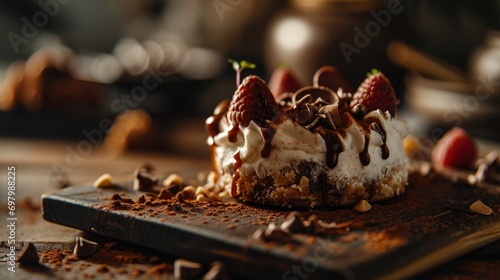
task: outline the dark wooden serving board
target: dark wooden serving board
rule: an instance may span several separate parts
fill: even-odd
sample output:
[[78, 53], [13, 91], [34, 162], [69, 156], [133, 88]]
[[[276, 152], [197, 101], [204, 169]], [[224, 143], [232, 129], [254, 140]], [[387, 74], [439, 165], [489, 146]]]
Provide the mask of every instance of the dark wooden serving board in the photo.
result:
[[[371, 221], [365, 225], [340, 233], [312, 237], [308, 235], [295, 235], [298, 242], [294, 245], [276, 242], [266, 243], [249, 237], [260, 227], [264, 227], [271, 222], [280, 224], [292, 210], [280, 209], [263, 209], [253, 206], [234, 203], [221, 205], [178, 203], [174, 211], [155, 211], [145, 208], [139, 211], [109, 209], [110, 195], [117, 193], [134, 200], [142, 193], [132, 190], [129, 181], [113, 189], [97, 189], [91, 186], [76, 186], [43, 195], [43, 215], [46, 220], [82, 230], [96, 233], [208, 264], [216, 260], [223, 261], [232, 274], [249, 279], [345, 279], [398, 279], [412, 276], [500, 238], [500, 187], [475, 187], [453, 184], [447, 180], [435, 180], [413, 176], [405, 194], [388, 202], [375, 204], [369, 212], [361, 214], [347, 208], [312, 210], [299, 210], [304, 218], [313, 215], [326, 222], [345, 223]], [[479, 199], [495, 211], [489, 216], [477, 214], [468, 210], [468, 206]], [[163, 204], [159, 209], [166, 209]]]

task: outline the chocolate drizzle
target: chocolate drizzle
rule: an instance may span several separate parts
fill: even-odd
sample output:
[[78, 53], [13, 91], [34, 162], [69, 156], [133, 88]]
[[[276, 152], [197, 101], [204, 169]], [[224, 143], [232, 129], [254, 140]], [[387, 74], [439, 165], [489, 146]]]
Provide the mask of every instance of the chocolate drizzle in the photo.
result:
[[239, 131], [239, 126], [240, 125], [236, 124], [232, 126], [228, 132], [228, 140], [233, 143], [237, 141], [237, 135]]
[[274, 136], [276, 132], [275, 128], [271, 127], [262, 127], [261, 129], [262, 135], [264, 139], [264, 146], [261, 151], [261, 156], [262, 158], [266, 158], [270, 155], [271, 149], [271, 144], [273, 137]]
[[233, 197], [237, 197], [238, 193], [237, 192], [237, 181], [239, 180], [240, 176], [240, 169], [242, 164], [240, 156], [240, 152], [238, 151], [234, 156], [235, 161], [234, 166], [234, 171], [231, 189], [231, 196]]
[[321, 135], [325, 142], [326, 148], [327, 146], [326, 161], [327, 165], [329, 168], [333, 168], [338, 164], [338, 160], [340, 153], [344, 151], [344, 147], [339, 135], [337, 132], [330, 130], [329, 131], [325, 130], [320, 130], [319, 133]]
[[228, 110], [229, 106], [229, 100], [225, 100], [219, 103], [219, 104], [214, 111], [214, 114], [208, 118], [205, 122], [205, 126], [206, 130], [211, 137], [213, 137], [220, 133], [220, 123], [222, 119], [226, 114]]
[[369, 134], [364, 134], [364, 137], [365, 141], [363, 150], [361, 151], [359, 155], [361, 163], [365, 166], [367, 166], [370, 162], [370, 156], [368, 152], [368, 149], [370, 141], [370, 134], [368, 133]]
[[[277, 131], [276, 127], [286, 120], [290, 120], [310, 131], [318, 134], [323, 138], [326, 148], [325, 163], [328, 168], [333, 169], [338, 165], [340, 155], [346, 148], [343, 141], [347, 136], [347, 129], [352, 125], [358, 126], [364, 136], [364, 144], [359, 156], [360, 161], [363, 166], [369, 165], [371, 160], [369, 152], [372, 130], [380, 135], [382, 140], [381, 148], [381, 159], [389, 159], [390, 152], [387, 143], [387, 133], [381, 120], [376, 116], [367, 116], [366, 108], [362, 106], [353, 109], [349, 105], [351, 94], [344, 94], [341, 90], [336, 92], [324, 87], [304, 87], [286, 98], [282, 98], [279, 104], [279, 111], [273, 111], [273, 116], [262, 119], [256, 118], [252, 119], [260, 128], [264, 143], [260, 152], [261, 158], [268, 158], [272, 151], [272, 141]], [[210, 137], [212, 160], [215, 161], [217, 157], [216, 151], [217, 145], [214, 140], [215, 136], [222, 132], [220, 126], [221, 122], [227, 121], [229, 102], [228, 100], [221, 103], [206, 121], [206, 129]], [[240, 178], [240, 170], [242, 163], [239, 150], [234, 155], [233, 178], [231, 188], [231, 195], [235, 197], [239, 196], [237, 183]], [[235, 143], [240, 130], [240, 124], [234, 122], [227, 132], [228, 141]], [[218, 182], [220, 173], [218, 162], [212, 162], [215, 182]], [[327, 188], [323, 186], [321, 191], [326, 192]], [[327, 193], [323, 193], [323, 197], [327, 197]], [[321, 177], [320, 182], [326, 179]]]
[[387, 159], [389, 156], [389, 150], [386, 143], [387, 139], [387, 135], [386, 131], [382, 128], [382, 124], [377, 120], [375, 120], [375, 122], [371, 124], [371, 128], [376, 132], [381, 135], [383, 143], [381, 146], [382, 155], [382, 159]]

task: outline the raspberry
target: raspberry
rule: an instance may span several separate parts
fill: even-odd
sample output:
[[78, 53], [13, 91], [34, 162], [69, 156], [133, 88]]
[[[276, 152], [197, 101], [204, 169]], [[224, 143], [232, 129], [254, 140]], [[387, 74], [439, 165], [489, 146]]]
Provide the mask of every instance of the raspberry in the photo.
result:
[[290, 70], [289, 68], [285, 67], [280, 67], [275, 69], [270, 79], [269, 83], [269, 87], [276, 100], [281, 95], [286, 92], [290, 92], [292, 93], [296, 91], [302, 87], [295, 76]]
[[350, 105], [352, 109], [356, 105], [361, 104], [367, 107], [368, 112], [379, 109], [384, 112], [387, 111], [393, 116], [395, 115], [398, 102], [394, 90], [389, 81], [381, 72], [375, 73], [368, 76], [359, 87], [354, 95]]
[[229, 107], [228, 114], [228, 121], [234, 125], [238, 124], [246, 128], [252, 120], [261, 125], [265, 124], [265, 120], [270, 120], [278, 110], [278, 106], [271, 92], [265, 82], [257, 76], [250, 76], [245, 78], [235, 93]]
[[431, 156], [434, 163], [435, 164], [440, 166], [456, 168], [466, 168], [472, 166], [477, 156], [477, 148], [474, 140], [463, 128], [455, 127], [444, 134], [442, 138], [436, 143]]

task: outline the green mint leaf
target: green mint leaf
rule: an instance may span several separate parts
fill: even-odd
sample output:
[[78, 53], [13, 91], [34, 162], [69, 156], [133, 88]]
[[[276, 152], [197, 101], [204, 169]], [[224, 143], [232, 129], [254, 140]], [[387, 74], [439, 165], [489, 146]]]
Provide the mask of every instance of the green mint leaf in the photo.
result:
[[257, 66], [256, 65], [252, 63], [245, 60], [242, 60], [240, 63], [241, 70], [248, 68], [249, 69], [253, 69]]

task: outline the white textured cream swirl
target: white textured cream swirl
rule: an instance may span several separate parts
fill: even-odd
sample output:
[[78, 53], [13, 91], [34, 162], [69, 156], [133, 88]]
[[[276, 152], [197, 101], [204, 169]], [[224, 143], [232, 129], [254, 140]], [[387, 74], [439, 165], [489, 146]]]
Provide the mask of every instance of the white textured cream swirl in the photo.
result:
[[237, 137], [236, 142], [230, 142], [228, 138], [229, 124], [224, 120], [219, 123], [220, 132], [213, 139], [215, 146], [215, 157], [219, 169], [219, 174], [223, 174], [219, 183], [225, 185], [228, 191], [231, 187], [230, 180], [234, 170], [235, 160], [234, 155], [239, 152], [241, 163], [240, 172], [242, 176], [249, 177], [255, 174], [258, 178], [263, 179], [270, 174], [276, 174], [285, 170], [292, 170], [302, 162], [311, 162], [324, 167], [329, 181], [342, 185], [358, 182], [373, 182], [387, 175], [386, 172], [397, 166], [408, 166], [408, 160], [404, 152], [402, 140], [408, 134], [406, 124], [400, 120], [391, 117], [390, 113], [377, 110], [369, 113], [364, 117], [378, 120], [386, 134], [386, 144], [389, 150], [389, 157], [383, 160], [381, 147], [384, 143], [382, 135], [372, 129], [370, 130], [368, 150], [370, 161], [368, 165], [363, 165], [360, 160], [360, 154], [365, 147], [366, 131], [354, 120], [341, 135], [340, 139], [345, 151], [339, 152], [337, 165], [331, 169], [326, 163], [327, 149], [325, 141], [319, 133], [310, 131], [294, 121], [287, 119], [279, 123], [274, 127], [276, 131], [271, 142], [271, 151], [268, 157], [263, 158], [260, 154], [266, 144], [260, 127], [251, 120], [249, 127], [240, 127]]

